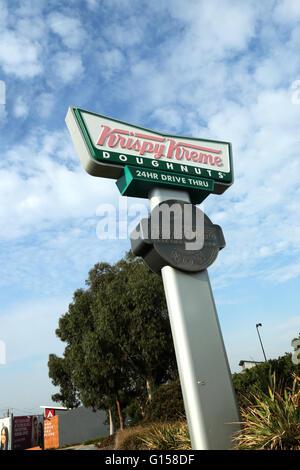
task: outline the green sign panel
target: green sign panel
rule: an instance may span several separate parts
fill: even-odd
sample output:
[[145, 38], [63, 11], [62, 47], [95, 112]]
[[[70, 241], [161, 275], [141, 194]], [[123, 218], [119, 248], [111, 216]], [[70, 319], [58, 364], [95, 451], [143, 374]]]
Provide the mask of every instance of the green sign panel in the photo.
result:
[[[227, 142], [207, 140], [191, 137], [184, 137], [165, 134], [140, 127], [77, 108], [70, 107], [66, 117], [66, 122], [73, 141], [81, 160], [83, 166], [88, 173], [95, 176], [117, 179], [122, 176], [124, 167], [138, 167], [143, 171], [154, 172], [158, 175], [163, 174], [173, 175], [174, 177], [159, 182], [163, 185], [169, 185], [183, 187], [183, 180], [178, 178], [180, 174], [185, 181], [194, 180], [210, 180], [214, 182], [213, 189], [209, 191], [221, 195], [233, 182], [233, 175], [231, 149], [231, 144]], [[191, 185], [190, 188], [196, 191], [198, 190]], [[198, 191], [206, 191], [199, 187]]]
[[150, 190], [155, 187], [162, 187], [171, 186], [179, 189], [188, 190], [193, 204], [200, 204], [209, 194], [213, 192], [214, 186], [214, 181], [202, 178], [186, 175], [165, 172], [160, 170], [144, 169], [136, 167], [126, 166], [125, 165], [123, 173], [116, 183], [122, 195], [136, 197], [147, 198]]

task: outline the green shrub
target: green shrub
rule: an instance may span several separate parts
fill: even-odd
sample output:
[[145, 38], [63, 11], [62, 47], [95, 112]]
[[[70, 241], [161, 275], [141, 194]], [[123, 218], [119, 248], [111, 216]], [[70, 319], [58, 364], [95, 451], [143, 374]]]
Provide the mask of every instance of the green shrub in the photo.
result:
[[132, 400], [130, 404], [128, 405], [124, 411], [125, 416], [126, 414], [128, 424], [131, 426], [135, 426], [143, 422], [144, 420], [141, 410], [138, 404], [137, 400]]
[[269, 387], [268, 392], [258, 391], [252, 395], [249, 401], [249, 406], [241, 410], [242, 424], [242, 428], [235, 437], [236, 449], [251, 450], [265, 449], [274, 450], [300, 450], [300, 378], [293, 373], [293, 382], [291, 388], [285, 387], [278, 391], [279, 387], [275, 379], [275, 374], [273, 374]]
[[143, 426], [138, 426], [130, 428], [117, 432], [115, 444], [115, 450], [189, 450], [191, 447], [187, 425], [185, 420], [179, 422], [163, 423], [154, 423]]
[[84, 445], [96, 444], [102, 442], [105, 438], [106, 440], [107, 436], [102, 436], [98, 438], [89, 439], [83, 442]]
[[97, 445], [100, 448], [114, 447], [115, 441], [115, 434], [100, 439]]
[[147, 426], [136, 426], [134, 427], [130, 427], [126, 428], [122, 431], [120, 430], [116, 433], [115, 446], [115, 450], [141, 450], [145, 449], [145, 445], [143, 443], [142, 438], [146, 432]]
[[276, 375], [278, 387], [291, 387], [293, 382], [292, 375], [294, 373], [300, 375], [300, 368], [292, 362], [290, 353], [286, 353], [285, 355], [276, 359], [264, 362], [242, 372], [233, 374], [233, 384], [237, 395], [237, 399], [240, 407], [247, 407], [255, 394], [261, 391], [268, 395], [269, 382], [270, 384], [269, 378], [274, 372]]
[[146, 408], [146, 414], [148, 421], [172, 421], [180, 419], [185, 416], [185, 413], [180, 383], [179, 379], [160, 386], [159, 386], [153, 394], [151, 401]]
[[158, 423], [154, 425], [142, 436], [142, 440], [147, 450], [191, 450], [191, 445], [187, 423], [184, 419], [183, 421], [179, 421], [170, 423]]

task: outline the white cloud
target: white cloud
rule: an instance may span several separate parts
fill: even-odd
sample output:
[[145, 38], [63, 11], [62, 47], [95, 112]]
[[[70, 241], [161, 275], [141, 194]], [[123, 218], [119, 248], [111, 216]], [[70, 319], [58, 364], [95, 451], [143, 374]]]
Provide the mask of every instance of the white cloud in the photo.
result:
[[288, 23], [295, 22], [299, 21], [300, 17], [300, 5], [298, 0], [281, 0], [281, 1], [277, 3], [276, 7], [274, 10], [274, 18], [277, 22], [285, 24]]
[[28, 105], [22, 96], [18, 96], [15, 102], [14, 109], [14, 115], [18, 118], [23, 118], [27, 116], [29, 111], [29, 109]]
[[288, 264], [277, 269], [273, 269], [272, 272], [267, 274], [267, 279], [270, 281], [280, 283], [285, 282], [291, 279], [298, 277], [300, 274], [300, 262], [296, 261], [295, 262]]
[[154, 112], [153, 113], [153, 118], [157, 120], [162, 123], [162, 125], [167, 127], [169, 131], [174, 130], [175, 132], [182, 127], [182, 114], [178, 108], [177, 110], [175, 106], [173, 107], [162, 107], [156, 108]]
[[[296, 338], [299, 333], [300, 329], [300, 316], [295, 316], [297, 317], [292, 317], [288, 319], [289, 320], [285, 322], [275, 326], [276, 329], [283, 330], [294, 328], [296, 332], [295, 331], [295, 336]], [[293, 339], [292, 337], [291, 340]]]
[[54, 12], [56, 13], [51, 13], [48, 17], [48, 23], [52, 31], [56, 34], [61, 38], [64, 45], [69, 48], [74, 49], [78, 48], [83, 46], [83, 42], [85, 39], [85, 33], [82, 27], [79, 19], [73, 17], [71, 18], [62, 14], [63, 13]]
[[136, 46], [142, 41], [144, 34], [143, 29], [137, 21], [134, 15], [123, 19], [122, 23], [114, 22], [111, 23], [106, 27], [102, 29], [102, 33], [107, 41], [119, 47], [124, 49]]
[[101, 0], [87, 0], [86, 1], [88, 8], [89, 8], [94, 11], [95, 9], [96, 11], [97, 7], [99, 7], [102, 5], [98, 3], [100, 2], [99, 1], [101, 2]]
[[11, 31], [5, 31], [0, 34], [0, 62], [3, 69], [6, 74], [10, 74], [20, 78], [32, 78], [42, 73], [43, 68], [39, 58], [40, 52], [41, 52], [38, 43], [32, 42]]
[[125, 58], [121, 51], [117, 48], [113, 48], [102, 52], [98, 56], [98, 60], [100, 69], [102, 74], [105, 78], [110, 79], [114, 73], [121, 71], [125, 64]]
[[197, 52], [201, 55], [204, 53], [205, 60], [209, 55], [217, 57], [229, 51], [238, 51], [244, 49], [249, 41], [255, 34], [255, 21], [257, 4], [251, 3], [244, 3], [228, 0], [212, 0], [208, 2], [204, 1], [201, 2], [192, 0], [187, 9], [185, 4], [179, 0], [176, 0], [168, 5], [169, 9], [171, 15], [186, 24], [186, 32], [185, 36], [178, 46], [177, 51], [181, 51], [189, 45], [190, 53], [186, 56], [180, 53], [179, 57], [183, 64], [186, 64], [191, 56], [196, 56]]
[[[38, 226], [38, 230], [59, 228], [60, 224], [78, 222], [95, 216], [98, 204], [110, 202], [117, 205], [120, 196], [117, 188], [113, 180], [90, 177], [82, 168], [78, 156], [67, 131], [58, 131], [51, 133], [39, 130], [32, 135], [2, 155], [2, 162], [0, 166], [0, 176], [2, 183], [0, 187], [0, 196], [2, 203], [0, 207], [0, 224], [1, 228], [0, 237], [4, 240], [20, 239], [35, 233]], [[96, 231], [96, 219], [94, 219], [94, 228]]]
[[47, 93], [48, 92], [44, 92], [42, 93], [36, 97], [35, 102], [37, 109], [38, 114], [43, 118], [46, 118], [50, 116], [54, 108], [55, 104], [55, 94]]
[[54, 56], [52, 61], [53, 65], [52, 67], [53, 73], [57, 78], [60, 81], [64, 84], [67, 84], [71, 82], [75, 79], [79, 79], [84, 72], [84, 68], [82, 62], [81, 55], [74, 53], [63, 52], [59, 52]]
[[35, 17], [30, 17], [22, 16], [18, 18], [16, 22], [15, 27], [16, 34], [21, 37], [33, 41], [37, 41], [44, 44], [47, 37], [48, 29], [43, 17], [38, 15], [35, 10]]
[[0, 124], [4, 123], [6, 121], [7, 115], [5, 104], [0, 104]]
[[0, 8], [1, 12], [0, 19], [0, 30], [5, 28], [8, 16], [8, 13], [7, 4], [5, 0], [0, 0]]
[[278, 69], [279, 65], [274, 57], [263, 60], [260, 64], [259, 64], [255, 71], [254, 77], [257, 82], [261, 85], [265, 87], [276, 87], [280, 85], [282, 80], [282, 74], [278, 73]]
[[18, 4], [14, 11], [16, 15], [21, 17], [24, 18], [31, 18], [35, 16], [42, 16], [43, 11], [45, 7], [45, 4], [39, 0], [24, 0]]

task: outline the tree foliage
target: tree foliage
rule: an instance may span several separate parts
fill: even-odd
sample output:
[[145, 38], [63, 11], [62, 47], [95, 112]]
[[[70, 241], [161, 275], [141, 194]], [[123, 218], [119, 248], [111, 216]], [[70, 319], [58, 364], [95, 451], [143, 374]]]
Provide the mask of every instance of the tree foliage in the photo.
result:
[[156, 389], [153, 395], [153, 399], [147, 406], [146, 411], [147, 417], [149, 421], [174, 421], [182, 419], [185, 415], [185, 412], [181, 387], [179, 378], [166, 384], [162, 384], [161, 386]]
[[49, 356], [49, 374], [54, 385], [60, 386], [60, 392], [52, 397], [55, 401], [59, 401], [67, 406], [77, 406], [80, 400], [84, 406], [89, 406], [95, 409], [107, 409], [117, 406], [121, 428], [123, 420], [122, 410], [134, 400], [139, 404], [142, 413], [155, 388], [167, 380], [176, 376], [176, 362], [164, 293], [161, 278], [149, 270], [141, 260], [128, 253], [125, 258], [113, 265], [98, 262], [90, 272], [86, 282], [87, 288], [76, 290], [68, 310], [59, 320], [59, 325], [56, 334], [66, 345], [63, 359], [53, 355]]
[[292, 363], [291, 353], [286, 353], [284, 356], [264, 362], [242, 372], [233, 374], [233, 384], [237, 394], [238, 401], [241, 406], [247, 406], [249, 402], [249, 397], [261, 392], [267, 395], [271, 376], [275, 373], [277, 383], [279, 387], [291, 387], [293, 382], [293, 378], [292, 374], [295, 373], [299, 375], [299, 366]]

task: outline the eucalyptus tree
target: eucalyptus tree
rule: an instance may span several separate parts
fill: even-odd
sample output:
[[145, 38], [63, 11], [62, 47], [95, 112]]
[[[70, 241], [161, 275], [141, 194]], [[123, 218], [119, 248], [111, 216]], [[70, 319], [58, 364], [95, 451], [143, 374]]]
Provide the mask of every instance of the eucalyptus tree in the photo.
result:
[[53, 399], [66, 403], [81, 401], [86, 406], [90, 406], [96, 409], [111, 409], [113, 402], [117, 408], [121, 429], [124, 424], [122, 409], [135, 399], [143, 412], [146, 402], [151, 400], [153, 391], [158, 385], [177, 375], [175, 356], [162, 282], [161, 278], [149, 270], [141, 260], [136, 258], [129, 252], [124, 258], [115, 264], [97, 263], [89, 273], [86, 290], [79, 289], [75, 292], [67, 313], [60, 318], [56, 334], [66, 345], [63, 359], [51, 354], [49, 358], [49, 375], [55, 385], [60, 386], [60, 393], [53, 396]]

